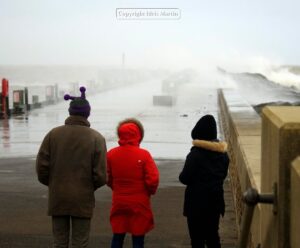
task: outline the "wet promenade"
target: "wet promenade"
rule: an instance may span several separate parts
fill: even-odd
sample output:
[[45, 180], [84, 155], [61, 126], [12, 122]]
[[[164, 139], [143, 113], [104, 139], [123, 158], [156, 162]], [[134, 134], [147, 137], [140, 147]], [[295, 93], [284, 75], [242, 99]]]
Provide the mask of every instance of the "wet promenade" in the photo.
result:
[[[46, 216], [47, 202], [47, 188], [37, 182], [34, 167], [35, 159], [28, 157], [26, 158], [10, 158], [0, 160], [1, 165], [0, 180], [0, 197], [1, 201], [0, 216], [0, 248], [42, 248], [51, 247], [52, 242], [51, 231], [51, 221], [50, 217]], [[146, 248], [185, 248], [190, 247], [185, 218], [182, 215], [184, 188], [177, 180], [179, 171], [182, 169], [183, 161], [179, 160], [156, 160], [161, 174], [161, 183], [158, 192], [152, 199], [156, 225], [155, 229], [148, 234], [146, 238]], [[96, 191], [96, 206], [92, 223], [92, 228], [90, 242], [90, 248], [105, 247], [109, 247], [111, 236], [111, 231], [109, 223], [109, 212], [111, 200], [111, 191], [106, 186]], [[227, 179], [225, 185], [226, 209], [225, 218], [221, 220], [220, 232], [223, 248], [231, 248], [235, 247], [236, 237], [235, 220], [231, 193]], [[131, 247], [130, 237], [127, 237], [124, 248]]]
[[[142, 146], [150, 150], [156, 160], [161, 176], [161, 180], [158, 192], [152, 199], [156, 226], [146, 237], [146, 248], [184, 248], [189, 247], [189, 240], [185, 218], [182, 215], [184, 188], [178, 181], [178, 176], [183, 166], [183, 161], [191, 146], [190, 130], [201, 116], [208, 113], [213, 114], [218, 120], [217, 91], [214, 87], [193, 86], [188, 86], [182, 89], [174, 107], [152, 106], [152, 96], [160, 93], [160, 88], [154, 84], [150, 85], [138, 85], [123, 89], [87, 97], [92, 106], [92, 113], [89, 119], [93, 128], [97, 129], [106, 137], [108, 148], [116, 145], [115, 127], [120, 119], [133, 116], [140, 119], [144, 125], [146, 131]], [[27, 117], [21, 116], [9, 119], [6, 123], [2, 121], [0, 130], [2, 137], [0, 144], [0, 197], [1, 201], [0, 216], [0, 248], [6, 248], [10, 247], [35, 248], [51, 247], [51, 219], [46, 215], [47, 203], [47, 188], [37, 182], [34, 165], [36, 152], [44, 135], [53, 127], [62, 124], [67, 115], [67, 102], [62, 103], [33, 111]], [[90, 247], [109, 247], [111, 236], [111, 231], [109, 223], [109, 212], [111, 200], [111, 190], [105, 186], [96, 192], [96, 207], [92, 224]], [[227, 212], [221, 222], [220, 231], [223, 248], [235, 248], [236, 236], [236, 225], [229, 179], [225, 183], [226, 208]], [[130, 247], [130, 237], [127, 237], [124, 248]]]

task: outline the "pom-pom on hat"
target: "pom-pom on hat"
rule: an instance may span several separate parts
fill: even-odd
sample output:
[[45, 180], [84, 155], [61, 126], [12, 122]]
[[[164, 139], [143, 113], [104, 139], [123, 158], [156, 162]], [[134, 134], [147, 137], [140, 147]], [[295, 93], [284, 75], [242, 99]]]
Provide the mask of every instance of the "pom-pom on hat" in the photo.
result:
[[217, 139], [217, 128], [215, 118], [211, 115], [206, 115], [202, 117], [199, 120], [196, 124], [191, 133], [192, 138], [193, 140], [197, 139], [202, 140], [213, 140]]
[[65, 100], [73, 100], [70, 102], [69, 109], [69, 114], [72, 115], [77, 115], [82, 116], [86, 118], [88, 118], [90, 114], [90, 110], [91, 108], [89, 103], [86, 99], [85, 93], [86, 89], [85, 87], [80, 87], [81, 96], [79, 97], [70, 96], [69, 94], [65, 94], [64, 97]]

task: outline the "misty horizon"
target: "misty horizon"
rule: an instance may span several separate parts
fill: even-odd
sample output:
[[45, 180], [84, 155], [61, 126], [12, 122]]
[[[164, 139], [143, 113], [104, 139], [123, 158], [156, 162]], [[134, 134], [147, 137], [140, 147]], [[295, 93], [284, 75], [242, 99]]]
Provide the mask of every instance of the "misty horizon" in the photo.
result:
[[[54, 1], [20, 0], [0, 0], [0, 66], [7, 68], [18, 66], [26, 68], [35, 67], [72, 67], [81, 69], [94, 68], [114, 69], [119, 68], [138, 70], [164, 70], [175, 72], [187, 69], [193, 69], [206, 78], [215, 76], [216, 68], [221, 68], [228, 72], [237, 73], [246, 72], [263, 74], [272, 80], [290, 84], [300, 85], [299, 75], [283, 67], [287, 65], [300, 65], [300, 52], [298, 48], [300, 41], [300, 35], [295, 30], [295, 24], [300, 22], [300, 17], [297, 11], [300, 7], [300, 2], [289, 0], [282, 4], [280, 0], [264, 1], [255, 0], [245, 3], [235, 0], [223, 2], [215, 1], [203, 2], [193, 1], [185, 2], [178, 0], [172, 1], [166, 0], [142, 1], [132, 0], [108, 2], [75, 0]], [[0, 77], [8, 77], [4, 75], [0, 72]]]
[[[142, 2], [134, 0], [110, 2], [71, 0], [60, 1], [12, 0], [0, 0], [0, 29], [2, 38], [0, 42], [0, 65], [69, 65], [92, 66], [121, 66], [122, 54], [126, 55], [126, 65], [130, 68], [169, 69], [176, 70], [193, 67], [209, 66], [250, 68], [257, 63], [262, 63], [270, 65], [300, 65], [298, 44], [300, 38], [298, 33], [294, 31], [295, 23], [300, 23], [300, 18], [297, 11], [300, 6], [300, 2], [289, 0], [283, 4], [279, 1], [252, 1], [248, 3], [232, 0], [225, 3], [216, 1], [201, 3], [197, 1], [191, 1], [187, 3], [177, 0], [171, 2], [167, 0], [161, 1]], [[180, 13], [180, 18], [163, 20], [153, 18], [149, 20], [140, 20], [117, 19], [116, 10], [121, 8], [170, 8], [177, 9]]]

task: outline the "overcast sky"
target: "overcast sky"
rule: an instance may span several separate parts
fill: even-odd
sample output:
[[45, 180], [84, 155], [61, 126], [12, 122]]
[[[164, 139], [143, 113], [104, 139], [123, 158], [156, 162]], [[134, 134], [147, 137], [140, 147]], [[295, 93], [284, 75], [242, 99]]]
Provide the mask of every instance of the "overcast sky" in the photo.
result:
[[[81, 0], [0, 0], [0, 65], [23, 64], [41, 64], [48, 65], [57, 64], [80, 65], [121, 65], [122, 54], [125, 54], [126, 65], [130, 67], [176, 67], [203, 66], [207, 63], [224, 66], [244, 64], [300, 64], [300, 34], [299, 30], [300, 18], [300, 0], [248, 0], [206, 1], [196, 0], [192, 1], [182, 0], [128, 0], [121, 1]], [[121, 20], [116, 17], [116, 8], [178, 8], [182, 14], [179, 20]]]

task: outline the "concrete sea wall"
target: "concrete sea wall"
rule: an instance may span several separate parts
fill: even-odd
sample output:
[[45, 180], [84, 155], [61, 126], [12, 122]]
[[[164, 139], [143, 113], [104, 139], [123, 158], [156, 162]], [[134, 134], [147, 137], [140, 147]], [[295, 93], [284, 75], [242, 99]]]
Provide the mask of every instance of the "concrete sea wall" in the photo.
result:
[[300, 227], [299, 213], [297, 209], [300, 203], [300, 193], [299, 189], [300, 177], [300, 168], [299, 157], [296, 159], [300, 154], [300, 107], [272, 107], [268, 106], [264, 108], [260, 116], [255, 111], [234, 89], [225, 89], [219, 91], [218, 97], [220, 112], [220, 121], [224, 134], [224, 136], [229, 146], [229, 154], [231, 162], [229, 171], [236, 213], [238, 231], [240, 232], [242, 228], [242, 216], [245, 215], [245, 204], [242, 199], [243, 194], [249, 187], [257, 190], [259, 194], [269, 194], [273, 196], [273, 204], [257, 204], [255, 207], [249, 234], [249, 238], [247, 248], [254, 248], [258, 247], [267, 248], [296, 248], [299, 243], [299, 235], [296, 234]]
[[[251, 187], [257, 189], [260, 193], [260, 177], [261, 173], [260, 168], [260, 162], [261, 158], [260, 154], [261, 148], [261, 118], [249, 104], [241, 98], [241, 96], [234, 90], [228, 89], [219, 91], [219, 97], [218, 98], [220, 110], [220, 119], [226, 141], [228, 142], [229, 154], [231, 162], [229, 171], [236, 211], [236, 215], [238, 231], [240, 232], [241, 228], [241, 221], [244, 205], [242, 201], [242, 194], [247, 188]], [[254, 246], [260, 242], [260, 205], [255, 210], [251, 230], [250, 241]]]

